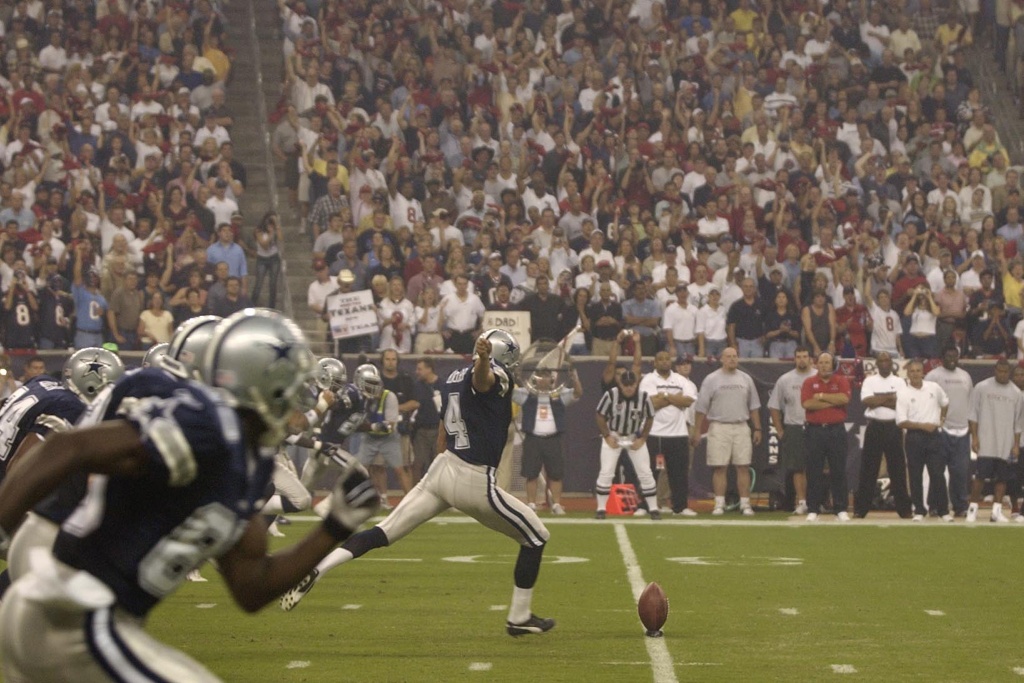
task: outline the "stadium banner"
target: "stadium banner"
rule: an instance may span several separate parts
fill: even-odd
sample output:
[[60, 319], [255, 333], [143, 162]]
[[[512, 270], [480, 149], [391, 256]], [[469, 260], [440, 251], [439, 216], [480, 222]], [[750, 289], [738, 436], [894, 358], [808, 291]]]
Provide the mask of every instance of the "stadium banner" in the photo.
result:
[[332, 338], [336, 340], [376, 333], [379, 329], [376, 306], [374, 305], [372, 292], [368, 290], [363, 290], [358, 292], [340, 293], [333, 294], [327, 297], [326, 304], [329, 316], [329, 322]]
[[513, 334], [523, 350], [527, 349], [531, 344], [531, 316], [530, 312], [514, 311], [486, 311], [483, 317], [482, 329], [486, 330], [493, 328], [498, 328]]

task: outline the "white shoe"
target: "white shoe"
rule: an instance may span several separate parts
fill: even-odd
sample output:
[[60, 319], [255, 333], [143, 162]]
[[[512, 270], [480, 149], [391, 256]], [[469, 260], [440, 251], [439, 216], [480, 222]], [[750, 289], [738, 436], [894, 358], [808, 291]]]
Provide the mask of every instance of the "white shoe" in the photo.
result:
[[194, 569], [187, 574], [187, 580], [191, 582], [208, 582], [208, 579], [204, 578], [200, 573], [199, 569]]
[[386, 496], [382, 495], [380, 499], [380, 509], [386, 511], [390, 511], [394, 508], [390, 504]]
[[996, 523], [1007, 523], [1011, 520], [1000, 512], [998, 514], [994, 514], [990, 516], [990, 521]]
[[332, 494], [329, 494], [313, 507], [313, 510], [316, 515], [322, 519], [325, 519], [329, 513], [331, 508], [331, 498]]
[[531, 502], [526, 505], [533, 511], [537, 511], [537, 507], [536, 503]]
[[924, 520], [924, 515], [920, 514], [914, 514], [912, 518], [912, 521], [917, 522], [923, 522]]
[[274, 522], [269, 525], [268, 530], [268, 534], [272, 537], [278, 538], [285, 537], [285, 534], [279, 530], [276, 522]]
[[692, 509], [687, 507], [677, 514], [686, 517], [694, 517], [698, 516], [698, 513]]
[[646, 509], [642, 508], [637, 508], [633, 513], [634, 518], [635, 517], [642, 517], [647, 515], [648, 514]]
[[979, 507], [977, 503], [970, 503], [967, 511], [966, 518], [967, 523], [973, 523], [977, 521], [977, 515]]
[[716, 506], [713, 510], [711, 514], [715, 516], [719, 516], [724, 515], [725, 510], [721, 507]]
[[662, 514], [666, 516], [674, 514], [674, 513], [673, 509], [669, 506], [662, 506], [658, 509]]
[[552, 514], [558, 516], [563, 516], [567, 513], [561, 504], [556, 503], [552, 505], [551, 510]]
[[850, 518], [849, 514], [845, 511], [840, 511], [837, 515], [837, 520], [840, 522], [849, 522]]
[[754, 516], [755, 512], [753, 508], [748, 506], [741, 508], [741, 514], [745, 516]]
[[794, 510], [794, 515], [804, 515], [808, 513], [808, 508], [806, 504], [798, 504]]
[[1024, 523], [1024, 516], [1019, 513], [1013, 517], [1012, 521], [1016, 523]]
[[812, 512], [807, 514], [806, 519], [807, 522], [816, 522], [818, 518], [818, 513]]
[[953, 514], [949, 513], [945, 514], [941, 518], [944, 522], [951, 523], [955, 521], [955, 518]]

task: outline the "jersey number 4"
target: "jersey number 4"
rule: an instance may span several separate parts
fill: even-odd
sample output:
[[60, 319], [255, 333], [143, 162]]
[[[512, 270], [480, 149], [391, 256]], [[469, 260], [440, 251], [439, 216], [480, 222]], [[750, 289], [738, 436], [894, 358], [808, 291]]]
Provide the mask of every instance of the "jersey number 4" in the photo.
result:
[[455, 449], [459, 450], [469, 448], [470, 444], [468, 430], [461, 414], [460, 395], [459, 393], [454, 392], [449, 394], [447, 407], [444, 420], [445, 429], [448, 434], [455, 437]]

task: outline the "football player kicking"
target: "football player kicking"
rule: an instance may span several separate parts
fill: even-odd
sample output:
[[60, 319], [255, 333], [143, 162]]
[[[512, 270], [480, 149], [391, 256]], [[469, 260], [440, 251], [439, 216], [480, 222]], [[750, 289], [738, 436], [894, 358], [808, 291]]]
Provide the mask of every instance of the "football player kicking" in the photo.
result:
[[271, 476], [273, 450], [283, 438], [284, 426], [302, 398], [314, 360], [300, 331], [287, 319], [271, 311], [245, 309], [218, 324], [200, 365], [205, 385], [151, 367], [125, 376], [94, 401], [74, 431], [55, 433], [25, 456], [0, 485], [0, 550], [27, 511], [75, 471], [91, 472], [87, 495], [63, 525], [50, 553], [39, 547], [30, 554], [31, 570], [14, 583], [0, 606], [0, 650], [3, 678], [9, 683], [127, 681], [218, 681], [204, 666], [146, 634], [141, 625], [151, 609], [180, 586], [187, 572], [209, 558], [219, 558], [219, 568], [236, 602], [246, 611], [256, 611], [286, 590], [375, 512], [378, 498], [364, 469], [349, 466], [338, 479], [333, 507], [326, 520], [295, 546], [268, 556], [265, 524], [257, 513]]
[[292, 610], [327, 571], [374, 549], [392, 544], [445, 510], [454, 508], [471, 516], [489, 528], [509, 536], [521, 545], [514, 573], [514, 589], [506, 627], [509, 635], [516, 636], [546, 632], [555, 626], [555, 620], [534, 616], [531, 611], [532, 593], [549, 533], [535, 512], [516, 498], [496, 486], [495, 475], [507, 437], [511, 417], [512, 373], [519, 362], [520, 350], [513, 336], [502, 330], [493, 329], [483, 333], [477, 340], [473, 365], [453, 372], [448, 376], [442, 394], [441, 414], [444, 430], [439, 430], [437, 449], [439, 453], [424, 477], [379, 525], [355, 535], [327, 557], [294, 588], [280, 599], [284, 610]]
[[[63, 381], [58, 381], [47, 375], [37, 376], [13, 393], [0, 410], [0, 481], [33, 446], [46, 439], [51, 432], [67, 431], [76, 423], [88, 405], [105, 386], [119, 379], [124, 373], [124, 365], [118, 356], [112, 352], [101, 348], [84, 348], [72, 354], [65, 363], [62, 373]], [[8, 556], [9, 565], [0, 576], [0, 598], [12, 582], [28, 570], [27, 551], [35, 544], [51, 547], [57, 535], [58, 525], [46, 517], [30, 513], [25, 525], [28, 532], [23, 538], [34, 540], [21, 545], [25, 552], [13, 552]], [[85, 492], [83, 478], [81, 491]]]

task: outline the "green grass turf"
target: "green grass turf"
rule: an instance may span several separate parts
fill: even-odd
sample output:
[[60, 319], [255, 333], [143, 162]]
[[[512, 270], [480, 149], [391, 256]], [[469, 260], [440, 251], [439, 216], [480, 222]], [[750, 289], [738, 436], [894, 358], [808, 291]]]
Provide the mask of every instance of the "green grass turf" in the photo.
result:
[[[973, 681], [1020, 679], [1013, 669], [1024, 666], [1019, 581], [1023, 529], [940, 524], [848, 525], [701, 525], [630, 520], [625, 525], [646, 581], [659, 581], [672, 602], [665, 639], [679, 681], [834, 681], [833, 665], [852, 665], [862, 681]], [[647, 681], [654, 680], [612, 519], [597, 524], [552, 524], [546, 561], [559, 556], [584, 557], [587, 563], [545, 563], [534, 596], [535, 612], [558, 619], [556, 630], [544, 635], [512, 639], [504, 633], [505, 610], [492, 611], [492, 605], [508, 605], [516, 546], [502, 536], [470, 523], [427, 524], [393, 547], [374, 552], [329, 574], [292, 613], [282, 613], [275, 603], [253, 617], [235, 608], [212, 567], [203, 568], [210, 583], [185, 585], [153, 613], [148, 629], [157, 637], [199, 659], [227, 681], [587, 681]], [[442, 557], [477, 554], [484, 563], [452, 563]], [[298, 538], [310, 525], [298, 523], [286, 528], [288, 542]], [[705, 565], [682, 564], [667, 558], [700, 557]], [[489, 671], [470, 671], [472, 663], [490, 663]], [[309, 663], [306, 668], [285, 668], [296, 661]], [[925, 610], [942, 610], [943, 616], [929, 616]], [[799, 563], [764, 558], [799, 558]]]

